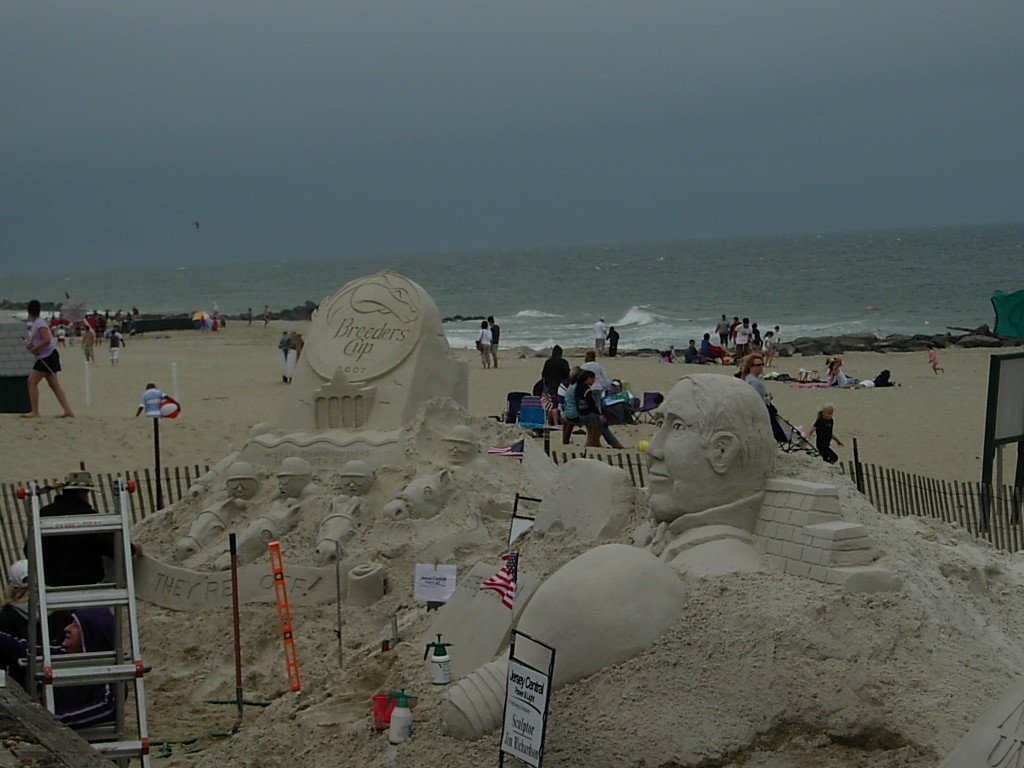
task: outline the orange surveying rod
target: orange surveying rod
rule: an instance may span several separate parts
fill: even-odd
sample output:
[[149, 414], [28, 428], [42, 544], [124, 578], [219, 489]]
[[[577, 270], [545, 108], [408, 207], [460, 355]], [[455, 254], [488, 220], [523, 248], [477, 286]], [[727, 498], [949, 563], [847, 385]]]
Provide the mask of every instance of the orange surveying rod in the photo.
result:
[[284, 653], [290, 687], [293, 692], [301, 689], [297, 659], [293, 637], [289, 607], [280, 546], [279, 541], [268, 542], [269, 553], [274, 581], [274, 589], [281, 632], [283, 641]]

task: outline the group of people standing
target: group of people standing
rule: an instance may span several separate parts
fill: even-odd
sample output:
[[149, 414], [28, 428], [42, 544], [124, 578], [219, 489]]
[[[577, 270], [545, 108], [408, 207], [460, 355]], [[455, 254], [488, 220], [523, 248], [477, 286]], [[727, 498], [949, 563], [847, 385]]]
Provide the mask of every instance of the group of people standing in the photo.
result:
[[486, 320], [482, 321], [478, 335], [475, 341], [475, 346], [480, 355], [483, 369], [498, 368], [498, 349], [500, 337], [500, 327], [495, 321], [494, 316], [488, 316]]
[[[753, 352], [763, 352], [765, 367], [771, 367], [776, 349], [781, 342], [781, 331], [778, 325], [763, 335], [757, 323], [746, 317], [741, 319], [736, 315], [730, 322], [725, 313], [715, 327], [721, 347], [732, 350], [734, 362], [738, 362], [747, 355]], [[710, 334], [705, 334], [705, 340], [710, 339]]]

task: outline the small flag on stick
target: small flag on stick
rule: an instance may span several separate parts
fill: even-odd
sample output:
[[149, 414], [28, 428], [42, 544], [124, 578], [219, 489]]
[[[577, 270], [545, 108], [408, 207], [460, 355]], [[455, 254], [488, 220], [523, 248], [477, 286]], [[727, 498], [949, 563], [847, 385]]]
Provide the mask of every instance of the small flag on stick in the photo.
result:
[[521, 439], [506, 447], [489, 447], [487, 453], [490, 455], [497, 455], [522, 459], [525, 445], [525, 439]]
[[482, 582], [480, 590], [493, 590], [501, 596], [501, 601], [508, 609], [512, 609], [516, 591], [518, 552], [512, 552], [502, 556], [503, 565], [500, 571], [492, 577]]

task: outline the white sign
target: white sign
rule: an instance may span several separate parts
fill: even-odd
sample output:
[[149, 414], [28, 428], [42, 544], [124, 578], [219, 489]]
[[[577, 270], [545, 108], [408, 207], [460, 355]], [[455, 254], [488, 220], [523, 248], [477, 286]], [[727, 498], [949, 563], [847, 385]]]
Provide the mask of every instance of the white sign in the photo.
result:
[[415, 571], [414, 599], [421, 602], [447, 602], [455, 590], [457, 579], [457, 569], [455, 565], [416, 564]]
[[541, 762], [545, 719], [549, 695], [549, 676], [510, 658], [508, 665], [504, 724], [502, 733], [501, 750], [535, 768], [539, 768]]

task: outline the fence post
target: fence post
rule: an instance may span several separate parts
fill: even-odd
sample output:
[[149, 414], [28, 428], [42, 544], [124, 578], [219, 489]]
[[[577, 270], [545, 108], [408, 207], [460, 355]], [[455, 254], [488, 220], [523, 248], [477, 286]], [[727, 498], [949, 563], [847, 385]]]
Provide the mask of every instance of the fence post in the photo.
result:
[[859, 455], [858, 439], [854, 436], [853, 441], [853, 447], [855, 470], [855, 481], [857, 489], [862, 495], [864, 492], [863, 473]]

